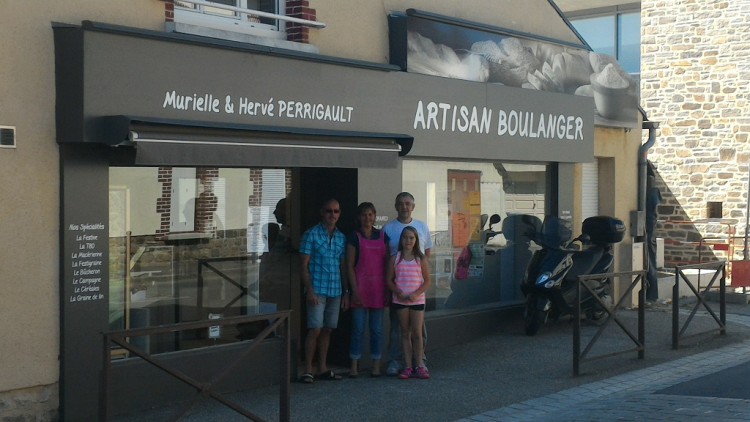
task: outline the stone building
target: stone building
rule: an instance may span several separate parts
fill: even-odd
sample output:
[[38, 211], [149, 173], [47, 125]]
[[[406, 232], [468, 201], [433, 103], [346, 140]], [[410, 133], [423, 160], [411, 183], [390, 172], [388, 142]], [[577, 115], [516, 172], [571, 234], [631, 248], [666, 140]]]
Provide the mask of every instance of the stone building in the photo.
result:
[[[750, 0], [727, 1], [715, 0], [677, 2], [646, 0], [641, 2], [642, 36], [641, 104], [648, 111], [650, 119], [661, 122], [658, 140], [648, 157], [656, 167], [664, 201], [659, 208], [659, 235], [665, 238], [665, 261], [673, 263], [693, 262], [698, 259], [695, 242], [703, 238], [707, 243], [720, 242], [727, 243], [727, 235], [744, 236], [746, 232], [750, 153], [748, 134], [750, 130], [750, 89], [746, 82], [750, 76], [750, 31], [746, 22], [750, 17]], [[742, 256], [741, 246], [734, 249], [738, 257]], [[703, 256], [711, 254], [711, 250], [704, 249]], [[669, 223], [674, 220], [692, 223]]]
[[[630, 54], [637, 64], [627, 69], [640, 79], [640, 104], [649, 119], [660, 123], [655, 144], [648, 152], [648, 158], [654, 166], [656, 184], [663, 195], [658, 211], [657, 236], [664, 238], [664, 255], [666, 266], [696, 262], [713, 258], [742, 257], [747, 218], [750, 148], [748, 144], [748, 89], [745, 84], [750, 68], [750, 42], [745, 21], [750, 11], [750, 2], [745, 0], [669, 1], [647, 0], [636, 2], [612, 0], [579, 1], [575, 0], [559, 0], [557, 4], [592, 45], [605, 51], [623, 52], [635, 45], [639, 54]], [[632, 25], [640, 29], [638, 42], [620, 39], [623, 33], [634, 32]]]

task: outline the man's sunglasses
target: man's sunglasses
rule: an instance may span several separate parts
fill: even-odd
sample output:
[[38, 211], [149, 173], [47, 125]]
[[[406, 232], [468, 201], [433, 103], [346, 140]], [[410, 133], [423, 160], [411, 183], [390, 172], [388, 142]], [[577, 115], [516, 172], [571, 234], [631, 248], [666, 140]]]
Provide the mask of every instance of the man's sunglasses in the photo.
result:
[[325, 209], [324, 211], [327, 213], [338, 214], [340, 213], [340, 209]]

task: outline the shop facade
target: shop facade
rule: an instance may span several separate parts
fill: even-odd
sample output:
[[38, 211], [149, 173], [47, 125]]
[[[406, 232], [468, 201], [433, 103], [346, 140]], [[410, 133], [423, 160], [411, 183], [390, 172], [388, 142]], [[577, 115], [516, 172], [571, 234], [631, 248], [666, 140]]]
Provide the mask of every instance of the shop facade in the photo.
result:
[[[370, 200], [377, 206], [379, 226], [395, 216], [393, 199], [401, 190], [413, 193], [417, 205], [414, 216], [431, 226], [433, 288], [429, 294], [427, 320], [431, 348], [445, 347], [490, 332], [503, 311], [523, 301], [517, 286], [531, 252], [517, 227], [516, 214], [568, 216], [574, 226], [581, 221], [581, 164], [599, 159], [599, 205], [601, 212], [625, 219], [637, 200], [632, 188], [610, 189], [618, 181], [636, 179], [635, 153], [640, 137], [629, 129], [638, 126], [638, 115], [615, 122], [603, 120], [593, 97], [457, 77], [445, 77], [409, 69], [417, 60], [408, 36], [428, 23], [460, 27], [446, 16], [403, 9], [390, 13], [390, 63], [379, 63], [89, 21], [53, 24], [56, 98], [55, 139], [59, 148], [60, 200], [59, 286], [60, 292], [60, 409], [67, 419], [87, 419], [98, 414], [98, 394], [77, 394], [77, 390], [97, 391], [101, 380], [102, 332], [292, 309], [292, 362], [298, 361], [304, 330], [297, 250], [302, 232], [317, 222], [319, 203], [334, 196], [342, 204], [341, 230], [353, 230], [357, 203]], [[258, 330], [253, 326], [236, 326], [214, 337], [202, 332], [141, 338], [138, 346], [179, 365], [200, 367], [209, 372]], [[179, 399], [179, 382], [153, 374], [142, 362], [114, 352], [112, 386], [115, 412]], [[279, 361], [276, 342], [261, 345], [265, 357], [239, 370], [259, 374], [245, 387], [273, 382], [272, 363]], [[549, 49], [586, 50], [572, 42], [505, 31], [501, 37], [532, 39]], [[622, 244], [618, 253], [619, 269], [630, 269], [630, 245]], [[334, 341], [333, 359], [347, 358], [345, 334]], [[471, 30], [494, 34], [496, 29], [477, 26]]]

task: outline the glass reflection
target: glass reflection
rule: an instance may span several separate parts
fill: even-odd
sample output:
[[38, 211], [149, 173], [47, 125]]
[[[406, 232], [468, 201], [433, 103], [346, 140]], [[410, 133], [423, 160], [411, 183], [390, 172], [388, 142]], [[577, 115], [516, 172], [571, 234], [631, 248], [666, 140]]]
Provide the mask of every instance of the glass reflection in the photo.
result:
[[[267, 313], [290, 308], [291, 245], [287, 218], [289, 205], [287, 198], [291, 184], [290, 170], [280, 169], [173, 168], [125, 168], [111, 167], [110, 175], [110, 326], [114, 329], [144, 327], [222, 317]], [[133, 340], [151, 354], [251, 339], [266, 326], [265, 322], [222, 328], [219, 333], [200, 331], [139, 338]]]
[[519, 230], [521, 214], [545, 216], [546, 165], [540, 164], [482, 163], [408, 160], [403, 162], [403, 189], [414, 195], [416, 204], [412, 217], [429, 223], [433, 238], [431, 257], [433, 289], [428, 295], [428, 310], [459, 309], [481, 304], [514, 301], [523, 299], [518, 286], [531, 254], [531, 245]]
[[618, 61], [626, 72], [633, 74], [640, 74], [640, 32], [641, 26], [640, 13], [628, 13], [618, 15]]

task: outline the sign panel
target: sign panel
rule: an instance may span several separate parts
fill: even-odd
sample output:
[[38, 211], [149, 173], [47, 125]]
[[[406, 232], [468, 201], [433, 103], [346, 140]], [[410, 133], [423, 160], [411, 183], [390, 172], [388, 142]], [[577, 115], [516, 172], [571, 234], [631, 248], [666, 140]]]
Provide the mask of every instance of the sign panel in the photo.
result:
[[[410, 156], [565, 162], [583, 162], [593, 160], [594, 102], [591, 97], [564, 94], [405, 72], [377, 70], [261, 54], [254, 51], [203, 46], [167, 39], [135, 37], [125, 34], [84, 30], [82, 121], [83, 142], [103, 142], [104, 130], [96, 124], [103, 116], [126, 115], [178, 120], [281, 127], [403, 134], [415, 137]], [[58, 138], [66, 141], [64, 134]]]

